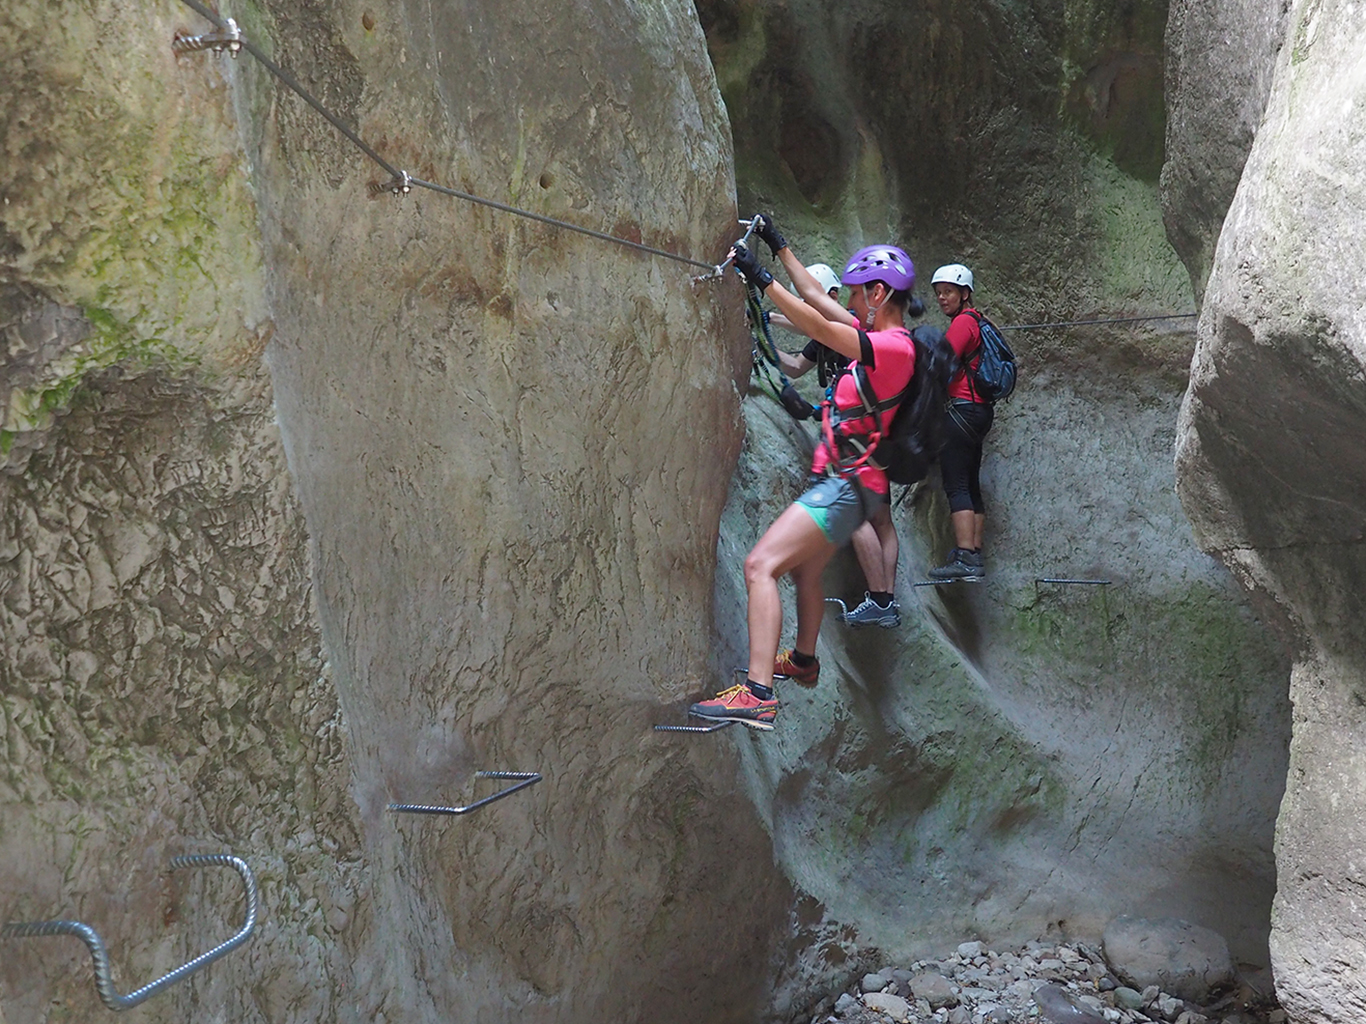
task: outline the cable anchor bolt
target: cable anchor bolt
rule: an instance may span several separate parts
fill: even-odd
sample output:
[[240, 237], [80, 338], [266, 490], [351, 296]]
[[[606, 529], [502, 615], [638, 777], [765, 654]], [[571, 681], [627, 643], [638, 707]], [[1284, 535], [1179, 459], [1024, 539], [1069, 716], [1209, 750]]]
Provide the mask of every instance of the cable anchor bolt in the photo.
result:
[[243, 46], [243, 36], [235, 20], [229, 17], [225, 19], [226, 27], [197, 35], [187, 35], [178, 31], [173, 38], [172, 49], [178, 55], [200, 51], [211, 50], [217, 54], [227, 52], [235, 60]]
[[406, 195], [410, 193], [413, 187], [411, 175], [405, 170], [400, 170], [387, 182], [382, 184], [372, 183], [368, 186], [371, 197], [378, 197], [386, 193], [396, 196]]
[[[728, 256], [723, 262], [713, 266], [709, 272], [701, 275], [693, 276], [692, 281], [694, 285], [723, 278], [726, 270], [733, 261], [733, 257]], [[741, 240], [746, 242], [754, 232], [759, 215], [748, 220], [740, 219], [738, 224], [747, 228]]]

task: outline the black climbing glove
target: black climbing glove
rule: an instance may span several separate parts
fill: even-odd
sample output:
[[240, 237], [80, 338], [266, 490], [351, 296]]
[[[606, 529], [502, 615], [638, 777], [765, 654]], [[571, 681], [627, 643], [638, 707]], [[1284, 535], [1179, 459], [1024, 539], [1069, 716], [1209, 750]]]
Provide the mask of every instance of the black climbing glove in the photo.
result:
[[781, 233], [777, 229], [770, 215], [757, 214], [753, 221], [754, 233], [767, 243], [774, 258], [781, 249], [787, 247], [787, 243]]
[[749, 284], [757, 288], [762, 292], [774, 280], [773, 276], [759, 261], [758, 255], [750, 249], [743, 240], [739, 240], [734, 243], [733, 250], [733, 264]]

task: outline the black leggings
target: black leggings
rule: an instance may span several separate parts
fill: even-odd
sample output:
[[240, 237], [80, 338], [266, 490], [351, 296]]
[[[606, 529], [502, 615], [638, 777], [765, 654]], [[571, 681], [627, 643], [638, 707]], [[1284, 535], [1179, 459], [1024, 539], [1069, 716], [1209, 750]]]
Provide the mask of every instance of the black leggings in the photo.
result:
[[994, 410], [991, 405], [954, 399], [950, 404], [945, 420], [943, 449], [940, 454], [941, 474], [951, 513], [970, 510], [978, 514], [986, 513], [979, 480], [984, 440], [993, 422]]

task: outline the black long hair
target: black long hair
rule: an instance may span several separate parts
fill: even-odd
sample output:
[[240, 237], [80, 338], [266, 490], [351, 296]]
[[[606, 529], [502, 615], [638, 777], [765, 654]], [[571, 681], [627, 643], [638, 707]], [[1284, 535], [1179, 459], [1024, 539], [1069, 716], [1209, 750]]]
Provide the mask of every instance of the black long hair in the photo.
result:
[[942, 436], [949, 381], [957, 366], [956, 356], [942, 329], [929, 325], [919, 325], [910, 331], [916, 352], [915, 370], [911, 380], [910, 391], [897, 415], [897, 433], [907, 439], [908, 447], [919, 450], [928, 460], [936, 457], [942, 446]]

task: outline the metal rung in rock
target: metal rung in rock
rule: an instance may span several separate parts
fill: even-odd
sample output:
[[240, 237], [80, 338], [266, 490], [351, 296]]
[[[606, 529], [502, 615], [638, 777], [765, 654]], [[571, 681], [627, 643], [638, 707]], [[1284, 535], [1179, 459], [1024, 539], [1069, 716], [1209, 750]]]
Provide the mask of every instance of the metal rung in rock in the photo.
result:
[[461, 807], [390, 803], [387, 808], [390, 812], [438, 815], [462, 815], [472, 812], [541, 781], [543, 776], [537, 772], [481, 771], [474, 773], [477, 778], [515, 779], [517, 783], [490, 796]]
[[185, 978], [225, 955], [246, 941], [253, 933], [258, 913], [259, 896], [253, 873], [244, 861], [230, 854], [177, 856], [170, 861], [170, 868], [217, 866], [230, 867], [237, 871], [244, 885], [246, 901], [246, 919], [241, 929], [228, 940], [158, 979], [127, 995], [121, 995], [116, 991], [112, 977], [109, 956], [104, 942], [94, 929], [78, 921], [63, 920], [6, 924], [0, 931], [0, 939], [73, 935], [85, 943], [93, 961], [96, 989], [102, 1001], [110, 1010], [119, 1011], [135, 1007], [167, 987]]
[[734, 720], [720, 720], [708, 725], [700, 726], [654, 725], [654, 731], [688, 733], [709, 733], [736, 724]]
[[1084, 579], [1056, 578], [1037, 578], [1036, 583], [1064, 585], [1094, 585], [1103, 586], [1112, 585], [1112, 580]]
[[187, 35], [177, 32], [173, 38], [172, 49], [177, 55], [208, 50], [220, 54], [227, 51], [234, 60], [242, 49], [243, 41], [242, 33], [233, 18], [224, 19], [226, 27], [197, 35]]

